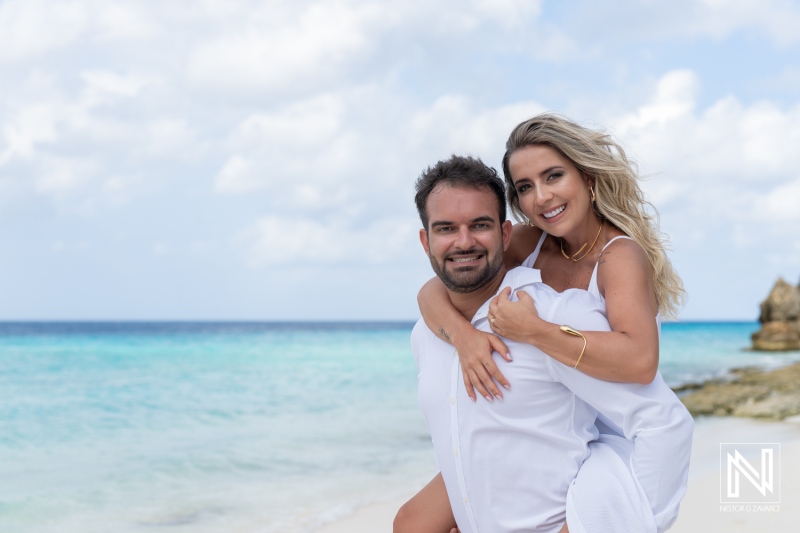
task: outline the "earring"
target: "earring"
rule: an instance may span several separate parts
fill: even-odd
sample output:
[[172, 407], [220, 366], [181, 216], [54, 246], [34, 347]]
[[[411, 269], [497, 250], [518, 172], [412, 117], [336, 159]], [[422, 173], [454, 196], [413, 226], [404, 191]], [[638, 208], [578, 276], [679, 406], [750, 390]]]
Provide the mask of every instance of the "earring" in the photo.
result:
[[532, 227], [536, 227], [531, 220], [526, 218], [526, 223], [525, 221], [524, 225]]
[[590, 186], [591, 198], [591, 202], [594, 203], [596, 199], [595, 193], [592, 186]]

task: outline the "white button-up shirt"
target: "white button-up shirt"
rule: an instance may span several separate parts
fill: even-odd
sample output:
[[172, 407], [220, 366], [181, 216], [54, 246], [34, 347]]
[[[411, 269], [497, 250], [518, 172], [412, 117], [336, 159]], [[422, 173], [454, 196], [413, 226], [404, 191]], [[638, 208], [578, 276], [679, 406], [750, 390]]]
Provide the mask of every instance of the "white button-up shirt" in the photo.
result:
[[[655, 529], [661, 532], [674, 522], [686, 485], [693, 424], [691, 416], [659, 376], [649, 385], [613, 383], [597, 380], [556, 361], [533, 346], [505, 340], [515, 359], [510, 363], [496, 357], [496, 361], [512, 386], [501, 401], [471, 401], [464, 389], [459, 360], [454, 348], [435, 336], [420, 319], [412, 334], [412, 345], [419, 372], [419, 402], [432, 437], [437, 463], [444, 479], [454, 516], [462, 533], [557, 532], [564, 522], [568, 489], [589, 454], [589, 443], [599, 437], [595, 421], [599, 416], [606, 426], [632, 441], [624, 475], [632, 477], [638, 494], [631, 497], [651, 504], [647, 512]], [[511, 286], [514, 300], [519, 289], [530, 293], [542, 318], [553, 323], [568, 324], [579, 330], [610, 331], [603, 302], [584, 290], [572, 289], [559, 293], [542, 283], [538, 270], [522, 267], [508, 271], [501, 288]], [[489, 332], [487, 301], [471, 321], [476, 328]]]

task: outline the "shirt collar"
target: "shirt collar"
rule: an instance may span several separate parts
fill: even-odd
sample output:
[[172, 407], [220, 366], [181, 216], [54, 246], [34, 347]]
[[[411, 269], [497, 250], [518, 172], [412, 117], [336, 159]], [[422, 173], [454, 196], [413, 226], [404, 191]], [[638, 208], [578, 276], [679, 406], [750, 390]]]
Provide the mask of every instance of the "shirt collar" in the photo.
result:
[[[507, 287], [511, 287], [512, 291], [511, 296], [511, 301], [517, 301], [516, 291], [530, 285], [542, 282], [541, 274], [540, 270], [527, 267], [517, 267], [507, 272], [495, 296]], [[491, 301], [493, 296], [481, 306], [475, 314], [471, 322], [474, 326], [480, 320], [486, 319]]]

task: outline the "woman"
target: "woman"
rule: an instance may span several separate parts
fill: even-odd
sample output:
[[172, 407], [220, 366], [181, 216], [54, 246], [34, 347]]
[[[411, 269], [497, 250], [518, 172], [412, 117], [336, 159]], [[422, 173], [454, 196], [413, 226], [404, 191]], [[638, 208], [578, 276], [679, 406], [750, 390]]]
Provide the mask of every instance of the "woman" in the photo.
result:
[[[508, 268], [523, 266], [540, 269], [543, 282], [557, 291], [586, 290], [604, 303], [612, 332], [574, 332], [570, 333], [539, 317], [532, 300], [522, 296], [519, 302], [510, 302], [508, 290], [500, 293], [490, 304], [490, 321], [493, 332], [513, 340], [530, 343], [561, 363], [572, 366], [591, 376], [602, 380], [648, 384], [654, 379], [658, 365], [660, 316], [674, 316], [685, 295], [682, 284], [666, 256], [654, 209], [646, 202], [637, 182], [639, 177], [620, 146], [607, 135], [584, 128], [558, 115], [543, 114], [517, 125], [507, 141], [503, 164], [508, 200], [515, 217], [526, 222], [514, 228], [511, 245], [504, 259]], [[494, 350], [511, 362], [507, 347], [497, 336], [477, 330], [452, 307], [442, 282], [435, 277], [420, 290], [419, 304], [428, 327], [457, 349], [468, 394], [475, 401], [477, 391], [489, 402], [503, 397], [499, 385], [511, 387], [491, 357]], [[395, 531], [448, 531], [455, 526], [441, 475], [437, 477], [401, 509], [395, 522]]]

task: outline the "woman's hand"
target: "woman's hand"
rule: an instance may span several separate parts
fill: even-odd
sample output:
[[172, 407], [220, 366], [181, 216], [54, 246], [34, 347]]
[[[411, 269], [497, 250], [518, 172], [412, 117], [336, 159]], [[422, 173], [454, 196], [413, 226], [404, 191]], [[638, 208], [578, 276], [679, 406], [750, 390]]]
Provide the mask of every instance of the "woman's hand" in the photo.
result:
[[489, 309], [489, 320], [492, 331], [501, 336], [519, 342], [533, 344], [531, 340], [535, 333], [537, 325], [542, 322], [531, 297], [526, 291], [518, 291], [519, 301], [515, 302], [510, 301], [511, 288], [506, 286], [491, 302]]
[[454, 342], [462, 369], [462, 374], [466, 390], [472, 400], [476, 401], [475, 390], [491, 403], [494, 397], [501, 399], [503, 395], [498, 386], [502, 385], [505, 389], [510, 389], [510, 384], [498, 368], [493, 359], [493, 352], [497, 352], [508, 361], [512, 360], [510, 353], [504, 342], [495, 335], [469, 327], [458, 341]]

